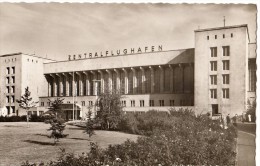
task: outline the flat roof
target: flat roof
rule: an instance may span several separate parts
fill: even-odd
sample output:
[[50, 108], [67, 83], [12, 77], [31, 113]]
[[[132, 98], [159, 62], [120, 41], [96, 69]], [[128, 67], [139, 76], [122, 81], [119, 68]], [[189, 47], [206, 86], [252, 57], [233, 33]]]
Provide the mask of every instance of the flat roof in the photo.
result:
[[35, 54], [31, 54], [30, 56], [30, 54], [26, 54], [21, 52], [16, 52], [18, 53], [12, 53], [8, 54], [0, 55], [0, 57], [5, 57], [17, 55], [23, 55], [21, 54], [25, 55], [39, 58], [48, 60], [57, 61], [52, 59], [36, 56]]
[[246, 24], [243, 24], [239, 25], [228, 26], [218, 27], [212, 28], [200, 29], [194, 30], [194, 32], [198, 32], [211, 31], [217, 30], [228, 29], [237, 28], [246, 27], [248, 36], [249, 43], [250, 43], [250, 39], [248, 31], [248, 25]]
[[86, 60], [96, 59], [103, 58], [119, 57], [124, 56], [134, 55], [149, 54], [164, 53], [178, 51], [187, 50], [191, 50], [196, 48], [186, 48], [182, 49], [169, 50], [161, 51], [147, 52], [137, 53], [123, 54], [111, 56], [95, 57], [90, 58], [88, 57], [89, 58], [84, 58], [72, 60], [63, 60], [52, 62], [45, 62], [44, 64], [56, 63], [65, 62], [79, 61]]
[[217, 27], [213, 28], [199, 29], [195, 30], [195, 32], [210, 31], [214, 30], [227, 29], [235, 28], [246, 27], [247, 29], [247, 24], [244, 24], [240, 25], [229, 26]]

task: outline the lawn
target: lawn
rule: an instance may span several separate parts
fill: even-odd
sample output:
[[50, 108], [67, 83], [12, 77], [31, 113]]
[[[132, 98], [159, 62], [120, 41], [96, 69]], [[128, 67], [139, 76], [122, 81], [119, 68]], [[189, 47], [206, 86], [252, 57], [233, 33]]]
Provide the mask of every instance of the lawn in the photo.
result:
[[55, 160], [59, 156], [60, 148], [65, 148], [69, 152], [73, 152], [76, 154], [80, 154], [89, 150], [89, 141], [97, 142], [101, 147], [106, 147], [110, 144], [119, 144], [123, 142], [128, 139], [132, 140], [136, 140], [138, 136], [124, 133], [108, 131], [96, 131], [96, 134], [89, 139], [88, 135], [83, 132], [82, 128], [77, 127], [69, 125], [67, 125], [64, 134], [69, 134], [68, 137], [61, 139], [57, 145], [53, 145], [53, 139], [48, 138], [47, 136], [50, 135], [50, 131], [47, 131], [50, 125], [42, 123], [34, 122], [30, 122], [28, 129], [25, 122], [6, 122], [4, 123], [0, 123], [0, 166], [14, 165], [18, 165], [27, 160], [31, 162], [35, 162]]

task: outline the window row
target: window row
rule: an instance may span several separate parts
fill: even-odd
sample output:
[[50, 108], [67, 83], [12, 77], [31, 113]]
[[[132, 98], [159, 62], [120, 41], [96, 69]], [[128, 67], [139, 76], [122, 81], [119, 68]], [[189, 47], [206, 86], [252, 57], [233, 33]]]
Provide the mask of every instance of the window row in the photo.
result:
[[[31, 59], [31, 63], [32, 62], [38, 63], [38, 60], [33, 61], [35, 60], [33, 59]], [[27, 61], [30, 62], [30, 59], [28, 57]]]
[[[193, 105], [193, 102], [189, 100], [180, 100], [180, 101], [179, 105], [177, 103], [177, 105], [175, 104], [175, 100], [169, 100], [169, 105], [167, 105], [165, 104], [165, 100], [159, 100], [159, 105], [157, 106], [191, 106]], [[138, 103], [140, 107], [145, 107], [145, 100], [139, 100], [139, 103]], [[136, 100], [130, 100], [130, 107], [135, 107], [136, 105]], [[155, 104], [154, 100], [149, 100], [149, 106], [154, 108]], [[126, 107], [126, 100], [122, 100], [120, 104], [122, 105], [120, 106]], [[88, 106], [93, 106], [94, 102], [92, 101], [88, 101]], [[81, 101], [81, 105], [84, 106], [86, 106], [86, 102], [85, 101]], [[44, 102], [41, 102], [41, 106], [43, 107], [45, 106]], [[50, 102], [47, 102], [47, 106], [50, 106]], [[72, 103], [69, 101], [67, 101], [67, 103]], [[76, 100], [75, 103], [77, 103]]]
[[[230, 56], [230, 47], [228, 46], [223, 46], [222, 49], [222, 56]], [[217, 57], [217, 51], [218, 53], [217, 48], [218, 47], [210, 47], [210, 53], [211, 57]]]
[[6, 75], [13, 74], [15, 74], [15, 67], [7, 67], [6, 70]]
[[7, 63], [10, 62], [12, 62], [16, 61], [16, 58], [11, 58], [13, 59], [5, 59], [6, 64]]
[[13, 95], [11, 96], [6, 96], [6, 103], [15, 103], [15, 96]]
[[[223, 88], [222, 91], [222, 97], [226, 99], [229, 99], [229, 89], [227, 88]], [[210, 97], [213, 99], [217, 99], [217, 89], [210, 89]]]
[[[228, 60], [223, 60], [222, 63], [222, 69], [225, 70], [230, 70], [230, 61]], [[217, 71], [217, 61], [210, 61], [210, 70], [213, 71]]]
[[[223, 39], [227, 37], [227, 35], [226, 34], [222, 34], [222, 37]], [[230, 37], [233, 38], [234, 37], [233, 33], [230, 33]], [[217, 39], [218, 37], [218, 35], [214, 35], [214, 39]], [[211, 39], [210, 38], [209, 34], [207, 37], [207, 40]]]
[[[229, 84], [230, 82], [230, 75], [228, 74], [222, 74], [222, 83], [225, 84]], [[213, 85], [217, 85], [217, 75], [210, 75], [210, 84]]]
[[6, 77], [6, 84], [14, 84], [15, 82], [15, 77], [13, 76], [9, 77]]
[[10, 115], [12, 112], [14, 115], [15, 111], [15, 106], [6, 106], [7, 111], [7, 115]]
[[15, 93], [15, 86], [7, 86], [6, 89], [6, 93]]

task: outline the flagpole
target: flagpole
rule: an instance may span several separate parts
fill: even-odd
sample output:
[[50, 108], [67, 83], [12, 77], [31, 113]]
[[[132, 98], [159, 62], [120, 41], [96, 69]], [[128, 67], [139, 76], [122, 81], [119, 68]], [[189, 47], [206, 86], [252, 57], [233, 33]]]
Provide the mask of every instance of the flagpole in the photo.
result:
[[73, 80], [72, 85], [73, 83], [72, 87], [73, 91], [72, 93], [73, 97], [73, 122], [74, 120], [74, 107], [75, 101], [74, 100], [74, 96], [75, 90], [74, 92], [75, 88], [74, 90], [75, 86], [74, 79], [74, 70], [73, 73]]

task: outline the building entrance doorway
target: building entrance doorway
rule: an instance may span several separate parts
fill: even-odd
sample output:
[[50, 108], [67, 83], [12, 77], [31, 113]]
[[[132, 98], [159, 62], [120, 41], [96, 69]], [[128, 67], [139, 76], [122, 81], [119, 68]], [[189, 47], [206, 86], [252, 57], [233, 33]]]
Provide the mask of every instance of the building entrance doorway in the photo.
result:
[[212, 104], [212, 115], [215, 116], [213, 115], [218, 115], [219, 114], [218, 105], [219, 104]]

